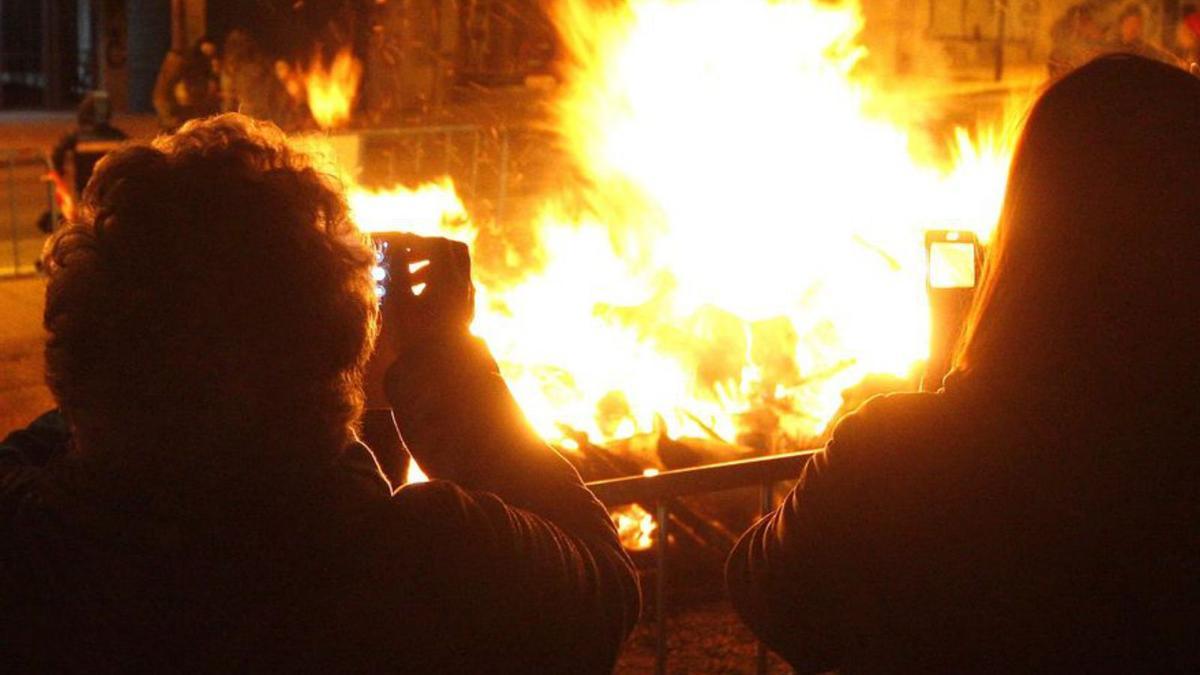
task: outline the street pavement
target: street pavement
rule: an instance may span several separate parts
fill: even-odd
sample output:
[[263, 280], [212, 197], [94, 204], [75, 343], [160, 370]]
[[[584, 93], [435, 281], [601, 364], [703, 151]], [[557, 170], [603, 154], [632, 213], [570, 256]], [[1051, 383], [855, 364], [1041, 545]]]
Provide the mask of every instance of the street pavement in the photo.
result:
[[38, 276], [14, 279], [0, 279], [0, 438], [12, 430], [28, 423], [32, 418], [53, 405], [52, 398], [44, 383], [43, 350], [44, 334], [42, 323], [44, 280]]

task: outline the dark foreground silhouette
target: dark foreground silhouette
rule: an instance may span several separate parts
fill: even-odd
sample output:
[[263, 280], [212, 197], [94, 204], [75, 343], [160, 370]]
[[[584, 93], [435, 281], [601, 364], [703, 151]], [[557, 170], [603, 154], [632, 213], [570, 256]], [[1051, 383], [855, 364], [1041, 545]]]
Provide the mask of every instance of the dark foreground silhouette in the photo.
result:
[[[117, 151], [100, 164], [84, 198], [81, 222], [60, 232], [47, 253], [47, 377], [60, 408], [0, 443], [0, 671], [415, 672], [609, 672], [639, 610], [636, 580], [604, 507], [590, 494], [570, 465], [539, 440], [525, 421], [483, 343], [469, 336], [471, 291], [465, 247], [445, 240], [413, 241], [430, 264], [413, 283], [427, 284], [419, 299], [404, 286], [388, 293], [377, 350], [368, 363], [377, 322], [369, 246], [347, 220], [344, 198], [272, 129], [233, 114], [187, 125], [178, 135]], [[411, 450], [433, 481], [393, 491], [355, 430], [365, 391], [373, 404], [389, 402]], [[393, 418], [385, 409], [368, 412], [368, 430], [385, 439]], [[378, 447], [380, 463], [396, 463]]]
[[802, 673], [839, 668], [844, 672], [1197, 672], [1200, 668], [1200, 507], [1200, 258], [1200, 82], [1180, 70], [1135, 57], [1109, 57], [1085, 66], [1052, 86], [1033, 108], [1014, 159], [1003, 216], [957, 363], [942, 392], [877, 398], [838, 425], [826, 450], [814, 457], [784, 505], [745, 534], [728, 561], [727, 578], [736, 609], [755, 632]]

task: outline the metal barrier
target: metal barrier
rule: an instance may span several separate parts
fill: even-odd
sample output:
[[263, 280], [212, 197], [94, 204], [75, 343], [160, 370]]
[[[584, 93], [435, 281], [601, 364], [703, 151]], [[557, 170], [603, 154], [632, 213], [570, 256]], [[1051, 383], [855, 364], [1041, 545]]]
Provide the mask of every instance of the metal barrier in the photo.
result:
[[0, 209], [8, 221], [0, 240], [8, 239], [0, 256], [0, 277], [34, 274], [45, 235], [38, 228], [39, 216], [48, 212], [53, 223], [57, 215], [52, 185], [44, 179], [47, 168], [44, 150], [31, 148], [0, 149]]
[[[457, 188], [471, 198], [478, 192], [483, 128], [475, 125], [442, 125], [358, 130], [351, 132], [364, 142], [364, 174], [384, 183], [391, 183], [407, 179], [420, 178], [427, 174], [438, 174], [452, 177]], [[399, 166], [401, 155], [406, 166]], [[432, 160], [436, 155], [441, 161]]]
[[[764, 515], [774, 508], [774, 485], [781, 481], [797, 479], [809, 458], [818, 450], [808, 450], [686, 469], [663, 472], [648, 476], [637, 476], [591, 482], [588, 486], [604, 504], [610, 508], [636, 502], [655, 505], [655, 517], [658, 527], [655, 545], [656, 562], [655, 599], [656, 647], [656, 674], [665, 675], [668, 655], [667, 642], [666, 585], [668, 566], [668, 524], [672, 499], [684, 496], [752, 486], [760, 487], [759, 505], [760, 515]], [[756, 672], [760, 674], [767, 672], [767, 649], [759, 642], [756, 653]]]
[[510, 219], [521, 219], [523, 201], [539, 194], [538, 187], [530, 185], [530, 174], [553, 173], [544, 171], [550, 156], [558, 151], [546, 131], [527, 126], [456, 124], [357, 130], [345, 132], [360, 139], [359, 168], [367, 186], [387, 186], [399, 183], [418, 183], [449, 176], [472, 217], [503, 226]]

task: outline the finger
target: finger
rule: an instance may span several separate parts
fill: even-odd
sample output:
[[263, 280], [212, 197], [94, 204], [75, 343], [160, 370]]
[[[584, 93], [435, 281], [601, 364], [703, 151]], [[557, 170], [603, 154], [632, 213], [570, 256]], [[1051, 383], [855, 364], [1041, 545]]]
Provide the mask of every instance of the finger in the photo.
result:
[[456, 273], [469, 284], [471, 277], [471, 258], [469, 248], [465, 243], [453, 240], [449, 242], [450, 256], [454, 262], [454, 268]]
[[418, 284], [428, 284], [432, 276], [432, 265], [427, 265], [409, 273], [407, 281], [409, 286], [414, 286]]

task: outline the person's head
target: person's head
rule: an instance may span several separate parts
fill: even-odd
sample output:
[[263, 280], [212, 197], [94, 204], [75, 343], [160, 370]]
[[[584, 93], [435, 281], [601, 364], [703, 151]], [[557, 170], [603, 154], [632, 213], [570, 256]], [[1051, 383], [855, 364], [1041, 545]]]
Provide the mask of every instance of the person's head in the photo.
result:
[[370, 271], [373, 257], [370, 246], [348, 217], [345, 198], [335, 181], [314, 169], [307, 156], [291, 148], [277, 127], [230, 114], [188, 123], [178, 133], [115, 151], [101, 161], [84, 193], [77, 221], [60, 231], [48, 244], [44, 259], [49, 276], [45, 308], [47, 382], [77, 435], [81, 453], [117, 457], [125, 464], [174, 467], [276, 464], [279, 471], [327, 462], [349, 442], [361, 405], [361, 372], [372, 345], [376, 313]]
[[1013, 159], [1005, 201], [983, 279], [955, 362], [962, 378], [1024, 389], [1065, 388], [1091, 394], [1144, 392], [1155, 387], [1194, 386], [1200, 376], [1200, 262], [1200, 189], [1200, 81], [1179, 69], [1138, 57], [1117, 54], [1091, 62], [1053, 84], [1033, 106]]
[[1119, 36], [1120, 41], [1124, 44], [1129, 44], [1137, 42], [1141, 40], [1143, 36], [1144, 24], [1144, 14], [1140, 5], [1132, 4], [1125, 8], [1119, 18], [1118, 24]]
[[81, 102], [77, 110], [77, 118], [80, 128], [90, 128], [107, 125], [111, 119], [111, 107], [107, 91], [97, 90], [88, 93]]

